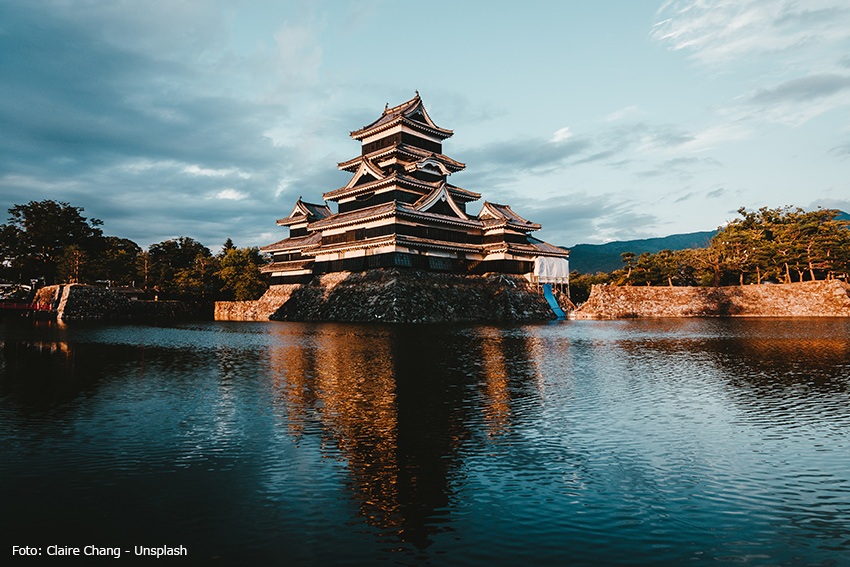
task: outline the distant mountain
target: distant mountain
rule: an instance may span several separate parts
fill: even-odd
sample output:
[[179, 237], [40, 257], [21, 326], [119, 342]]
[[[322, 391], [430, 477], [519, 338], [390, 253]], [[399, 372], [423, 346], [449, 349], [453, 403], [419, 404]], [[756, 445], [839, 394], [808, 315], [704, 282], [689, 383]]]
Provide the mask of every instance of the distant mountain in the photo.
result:
[[625, 252], [632, 252], [638, 255], [645, 252], [656, 253], [664, 249], [673, 250], [704, 247], [708, 245], [710, 240], [717, 232], [716, 230], [671, 235], [663, 237], [625, 241], [615, 241], [600, 245], [588, 244], [579, 244], [569, 248], [570, 252], [570, 269], [585, 273], [610, 272], [623, 267], [621, 254]]

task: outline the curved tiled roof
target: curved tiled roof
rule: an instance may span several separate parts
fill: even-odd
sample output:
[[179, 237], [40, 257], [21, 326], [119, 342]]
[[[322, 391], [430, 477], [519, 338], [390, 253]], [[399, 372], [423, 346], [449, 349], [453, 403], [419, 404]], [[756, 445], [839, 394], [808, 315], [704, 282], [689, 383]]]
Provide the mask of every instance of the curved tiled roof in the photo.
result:
[[260, 248], [260, 252], [270, 253], [291, 250], [298, 250], [318, 245], [321, 241], [321, 237], [320, 233], [312, 233], [305, 236], [287, 238], [266, 246]]
[[539, 230], [542, 226], [532, 222], [522, 217], [513, 211], [509, 206], [485, 201], [481, 211], [477, 217], [485, 222], [492, 221], [487, 224], [498, 226], [500, 224], [507, 224], [515, 228], [527, 231]]
[[306, 202], [299, 197], [291, 213], [286, 217], [276, 221], [277, 225], [286, 226], [307, 220], [308, 222], [321, 219], [331, 215], [332, 213], [329, 207], [325, 204], [317, 204]]
[[[453, 136], [453, 131], [439, 127], [429, 118], [418, 92], [412, 99], [393, 107], [387, 106], [380, 117], [371, 123], [358, 130], [352, 131], [349, 135], [354, 139], [360, 139], [402, 123], [406, 125], [443, 139]], [[416, 114], [421, 116], [422, 120], [412, 119]]]

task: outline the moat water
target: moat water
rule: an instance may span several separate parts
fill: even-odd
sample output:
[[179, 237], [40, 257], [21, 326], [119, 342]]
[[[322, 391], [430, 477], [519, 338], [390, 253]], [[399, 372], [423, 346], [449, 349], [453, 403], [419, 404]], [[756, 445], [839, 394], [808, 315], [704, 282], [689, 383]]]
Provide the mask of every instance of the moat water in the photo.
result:
[[6, 557], [12, 546], [186, 546], [189, 563], [239, 565], [487, 565], [680, 564], [845, 565], [850, 561], [850, 319], [746, 320], [694, 319], [566, 322], [523, 326], [379, 326], [328, 324], [206, 322], [165, 326], [34, 324], [25, 320], [0, 322], [0, 513]]

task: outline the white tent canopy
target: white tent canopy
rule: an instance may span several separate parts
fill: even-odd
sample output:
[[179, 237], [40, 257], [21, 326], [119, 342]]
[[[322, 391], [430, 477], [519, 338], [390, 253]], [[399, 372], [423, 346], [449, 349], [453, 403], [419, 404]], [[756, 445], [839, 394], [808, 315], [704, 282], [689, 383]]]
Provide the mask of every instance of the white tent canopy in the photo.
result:
[[539, 256], [534, 259], [534, 269], [533, 274], [536, 281], [540, 283], [569, 283], [569, 264], [567, 259], [561, 258]]

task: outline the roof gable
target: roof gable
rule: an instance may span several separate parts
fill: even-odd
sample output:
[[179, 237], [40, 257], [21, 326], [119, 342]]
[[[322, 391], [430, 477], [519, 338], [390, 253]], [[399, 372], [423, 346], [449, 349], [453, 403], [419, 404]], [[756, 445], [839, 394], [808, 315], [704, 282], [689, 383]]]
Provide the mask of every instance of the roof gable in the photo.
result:
[[445, 202], [458, 218], [469, 220], [469, 218], [455, 202], [445, 184], [442, 185], [413, 204], [414, 209], [421, 212], [426, 212], [440, 202]]
[[479, 219], [484, 220], [490, 219], [494, 220], [501, 221], [514, 227], [529, 230], [538, 230], [542, 227], [538, 224], [527, 220], [516, 213], [507, 205], [498, 204], [485, 201], [481, 211], [478, 216]]
[[352, 178], [343, 188], [346, 189], [352, 188], [358, 185], [382, 179], [386, 177], [382, 171], [373, 163], [370, 160], [364, 159], [360, 163]]
[[444, 164], [440, 161], [431, 157], [429, 157], [417, 161], [409, 165], [406, 169], [408, 171], [419, 170], [439, 176], [447, 176], [451, 174], [451, 170]]
[[311, 222], [325, 218], [333, 214], [328, 206], [305, 202], [299, 197], [291, 213], [286, 217], [277, 221], [277, 225], [285, 226], [299, 223], [300, 222]]
[[412, 99], [393, 107], [386, 106], [381, 116], [376, 120], [360, 129], [349, 133], [353, 139], [361, 139], [371, 134], [401, 123], [406, 123], [411, 126], [417, 127], [441, 138], [446, 138], [451, 136], [453, 132], [438, 126], [433, 122], [425, 109], [417, 90], [415, 95]]
[[416, 96], [410, 102], [416, 101], [416, 103], [412, 104], [401, 111], [402, 116], [412, 121], [420, 123], [437, 130], [441, 130], [441, 128], [435, 124], [428, 114], [417, 91]]

